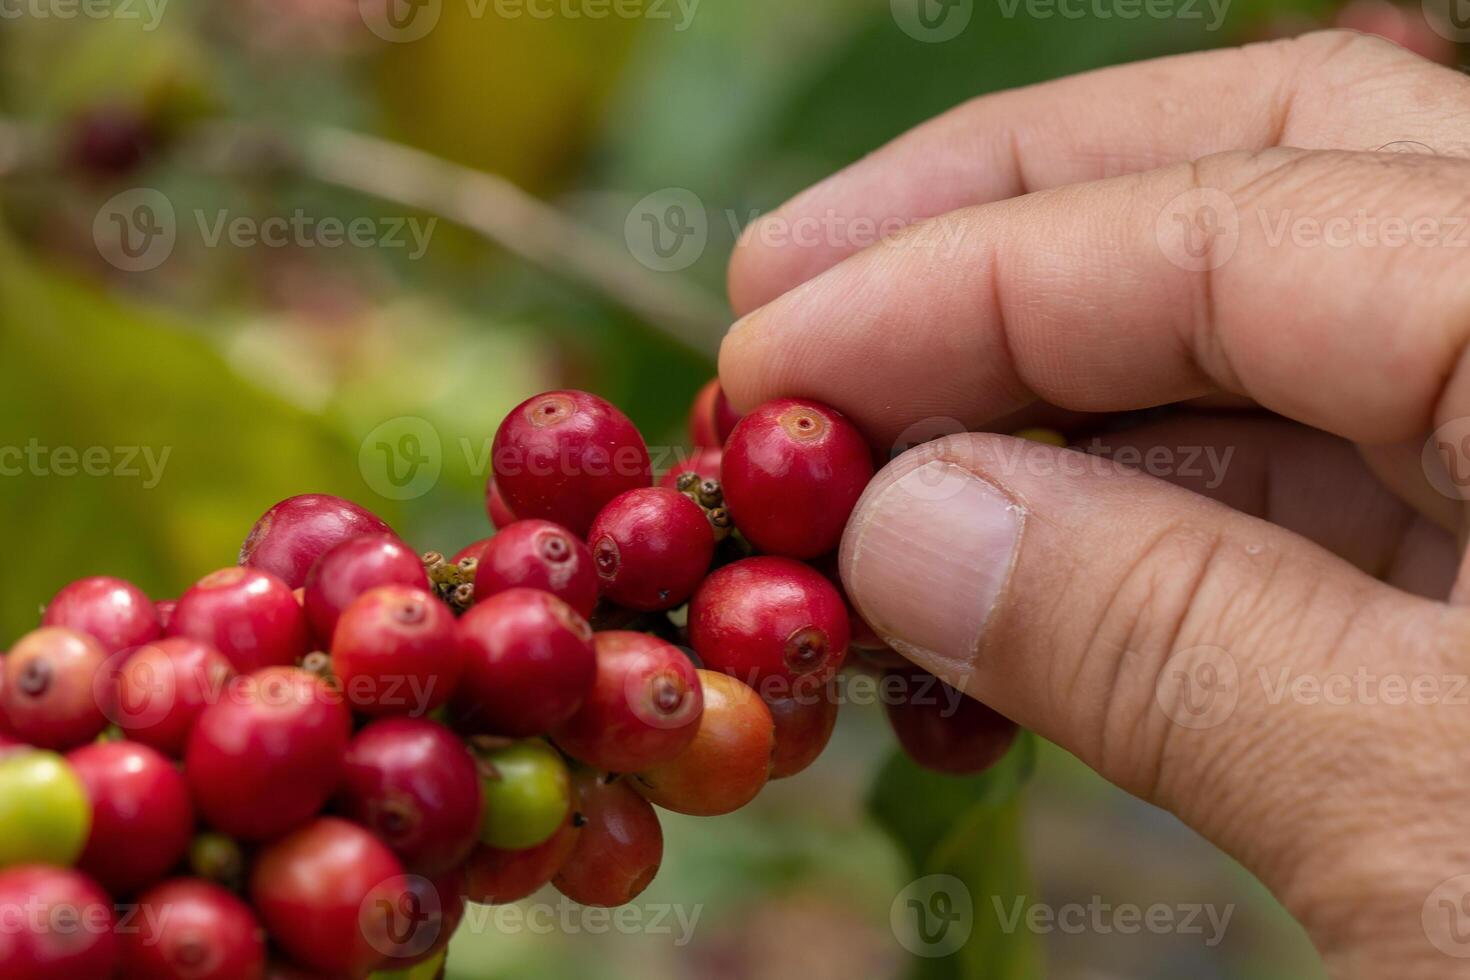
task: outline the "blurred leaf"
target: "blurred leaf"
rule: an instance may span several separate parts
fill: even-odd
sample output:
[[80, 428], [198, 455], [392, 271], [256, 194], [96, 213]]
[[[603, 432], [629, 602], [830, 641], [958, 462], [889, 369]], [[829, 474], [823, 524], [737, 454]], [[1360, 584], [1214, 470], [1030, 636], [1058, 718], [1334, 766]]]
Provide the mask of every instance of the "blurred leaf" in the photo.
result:
[[980, 776], [959, 778], [941, 775], [920, 768], [899, 751], [894, 753], [881, 770], [869, 796], [868, 809], [904, 852], [915, 876], [952, 875], [967, 889], [973, 911], [973, 930], [958, 951], [940, 958], [915, 957], [913, 976], [927, 980], [1034, 980], [1042, 975], [1040, 950], [1033, 934], [1018, 928], [1005, 931], [1003, 914], [1031, 892], [1021, 837], [1021, 792], [1036, 767], [1036, 741], [1025, 732], [1002, 762]]
[[433, 980], [442, 975], [445, 965], [446, 953], [442, 952], [429, 960], [416, 966], [404, 970], [386, 971], [377, 971], [371, 975], [370, 980]]

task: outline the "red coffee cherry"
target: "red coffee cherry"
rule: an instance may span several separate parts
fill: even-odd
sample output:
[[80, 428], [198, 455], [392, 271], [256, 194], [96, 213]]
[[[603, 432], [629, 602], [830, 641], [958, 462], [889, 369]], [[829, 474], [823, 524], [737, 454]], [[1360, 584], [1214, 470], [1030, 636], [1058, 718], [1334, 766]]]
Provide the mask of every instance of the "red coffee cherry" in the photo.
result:
[[593, 768], [616, 772], [636, 772], [676, 757], [695, 737], [703, 707], [702, 691], [694, 665], [678, 648], [649, 634], [624, 631], [606, 631], [595, 634], [597, 680], [580, 710], [553, 734], [556, 742], [564, 751]]
[[495, 538], [491, 537], [478, 540], [464, 547], [450, 559], [450, 563], [456, 565], [468, 558], [474, 559], [478, 562], [482, 560], [484, 552]]
[[464, 868], [456, 867], [433, 877], [408, 873], [378, 891], [391, 896], [397, 894], [397, 906], [390, 905], [385, 898], [375, 896], [376, 908], [368, 910], [372, 921], [370, 928], [387, 939], [387, 954], [378, 971], [396, 976], [401, 972], [431, 959], [448, 946], [464, 916], [466, 882]]
[[836, 548], [855, 503], [875, 473], [871, 453], [860, 432], [838, 411], [809, 400], [781, 399], [764, 404], [742, 419], [725, 444], [720, 476], [726, 504], [737, 527], [759, 551], [795, 558], [814, 558]]
[[231, 567], [210, 574], [191, 587], [180, 599], [168, 627], [169, 635], [190, 637], [208, 643], [225, 655], [239, 672], [246, 673], [266, 667], [291, 665], [308, 652], [309, 642], [305, 613], [289, 585], [275, 576], [260, 569]]
[[663, 857], [663, 837], [659, 818], [651, 805], [622, 780], [584, 773], [577, 778], [580, 812], [585, 821], [571, 854], [552, 882], [564, 896], [582, 905], [605, 907], [621, 906], [637, 898], [655, 878]]
[[220, 700], [235, 671], [229, 660], [209, 644], [187, 637], [170, 637], [141, 647], [127, 657], [118, 673], [115, 703], [111, 711], [112, 719], [130, 740], [150, 747], [173, 758], [182, 758], [191, 731], [199, 715], [207, 705]]
[[0, 949], [4, 949], [3, 976], [8, 980], [111, 980], [118, 956], [112, 900], [96, 882], [78, 872], [40, 865], [23, 865], [0, 871], [0, 910], [8, 910], [4, 930], [0, 932]]
[[294, 589], [303, 585], [311, 567], [326, 551], [346, 540], [366, 534], [392, 534], [392, 528], [376, 515], [343, 498], [322, 494], [307, 494], [289, 498], [274, 505], [255, 524], [241, 548], [239, 564], [258, 568], [276, 575]]
[[903, 749], [919, 766], [938, 772], [953, 775], [971, 775], [984, 772], [1004, 757], [1016, 739], [1019, 730], [1016, 724], [977, 700], [966, 696], [923, 671], [911, 669], [891, 672], [885, 676], [884, 688], [899, 691], [899, 696], [885, 698], [886, 715]]
[[830, 682], [814, 689], [802, 684], [789, 696], [768, 698], [766, 702], [775, 725], [775, 748], [772, 758], [771, 779], [787, 778], [803, 771], [816, 761], [829, 743], [836, 725], [839, 705], [836, 693]]
[[594, 563], [605, 597], [629, 609], [649, 611], [670, 609], [685, 603], [708, 571], [714, 552], [714, 534], [703, 508], [681, 493], [663, 487], [644, 487], [621, 494], [606, 505], [594, 520], [588, 538]]
[[731, 407], [717, 379], [711, 379], [697, 393], [691, 406], [688, 423], [691, 442], [695, 447], [717, 449], [722, 447], [742, 416]]
[[322, 646], [330, 646], [338, 619], [351, 602], [372, 588], [388, 585], [402, 585], [428, 592], [431, 587], [422, 559], [396, 536], [385, 534], [373, 534], [359, 537], [340, 543], [322, 555], [309, 572], [305, 584], [304, 605], [313, 634]]
[[351, 714], [339, 695], [313, 676], [297, 668], [271, 668], [232, 680], [222, 701], [204, 708], [191, 735], [185, 759], [185, 775], [202, 817], [218, 831], [246, 840], [265, 840], [302, 825], [321, 809], [339, 784], [352, 724]]
[[701, 480], [720, 480], [723, 452], [717, 448], [698, 448], [689, 457], [675, 464], [659, 481], [658, 486], [675, 489], [680, 475], [686, 472], [695, 472]]
[[74, 749], [66, 759], [85, 788], [93, 809], [91, 831], [77, 867], [90, 875], [113, 895], [127, 895], [160, 881], [182, 859], [189, 846], [194, 827], [193, 807], [183, 775], [167, 758], [147, 746], [128, 742], [103, 742]]
[[159, 885], [138, 897], [133, 927], [120, 936], [121, 958], [118, 980], [260, 980], [264, 976], [266, 953], [263, 931], [249, 905], [225, 889], [203, 880], [178, 878]]
[[481, 845], [476, 848], [466, 867], [466, 894], [469, 900], [482, 905], [508, 904], [527, 898], [552, 881], [553, 877], [566, 865], [579, 838], [583, 821], [581, 817], [569, 814], [562, 826], [550, 839], [534, 847], [516, 850], [502, 849]]
[[249, 897], [275, 943], [296, 962], [329, 975], [362, 975], [381, 964], [394, 945], [380, 916], [385, 909], [395, 917], [404, 897], [403, 867], [390, 849], [365, 829], [341, 819], [326, 817], [315, 821], [268, 845], [258, 855], [250, 878]]
[[492, 526], [499, 530], [503, 530], [517, 519], [507, 504], [493, 477], [487, 481], [486, 490], [486, 512]]
[[688, 622], [690, 641], [707, 667], [735, 676], [768, 698], [787, 696], [805, 685], [809, 690], [833, 676], [843, 664], [849, 638], [847, 608], [837, 590], [820, 573], [800, 562], [778, 557], [752, 557], [724, 567], [706, 577], [691, 602]]
[[162, 628], [155, 604], [136, 586], [122, 579], [107, 577], [92, 577], [75, 581], [61, 589], [46, 607], [42, 620], [42, 625], [65, 627], [92, 636], [108, 655], [149, 642], [161, 636]]
[[641, 771], [630, 782], [643, 797], [666, 809], [695, 816], [714, 816], [734, 812], [754, 800], [769, 779], [775, 742], [775, 728], [769, 708], [752, 689], [734, 678], [713, 671], [699, 670], [705, 704], [697, 735], [676, 758]]
[[464, 661], [455, 641], [455, 617], [448, 607], [427, 591], [400, 585], [378, 587], [355, 599], [338, 620], [331, 649], [333, 668], [350, 705], [369, 716], [424, 715], [447, 702], [460, 678]]
[[341, 814], [371, 830], [394, 851], [409, 870], [426, 875], [437, 875], [462, 863], [475, 846], [480, 830], [482, 800], [478, 773], [473, 756], [453, 734], [434, 721], [403, 718], [374, 721], [355, 736], [347, 751], [342, 787], [338, 795]]
[[578, 535], [584, 535], [599, 510], [618, 493], [651, 484], [651, 466], [645, 443], [629, 418], [605, 400], [584, 392], [563, 390], [538, 394], [515, 408], [498, 428], [492, 449], [494, 479], [510, 508], [520, 519], [539, 518], [557, 522]]
[[63, 751], [95, 739], [107, 724], [105, 712], [112, 692], [102, 675], [108, 655], [91, 636], [63, 627], [44, 627], [23, 636], [0, 662], [5, 679], [0, 687], [0, 706], [11, 732], [20, 740], [37, 747]]
[[590, 625], [566, 603], [545, 591], [517, 587], [494, 595], [476, 605], [458, 621], [455, 633], [465, 666], [452, 706], [456, 727], [465, 732], [520, 737], [549, 732], [566, 721], [580, 709], [596, 680], [597, 662]]
[[522, 520], [509, 525], [492, 538], [480, 556], [475, 579], [475, 595], [478, 602], [511, 588], [523, 587], [544, 590], [564, 600], [582, 617], [591, 617], [599, 592], [597, 573], [588, 546], [564, 527], [545, 520]]

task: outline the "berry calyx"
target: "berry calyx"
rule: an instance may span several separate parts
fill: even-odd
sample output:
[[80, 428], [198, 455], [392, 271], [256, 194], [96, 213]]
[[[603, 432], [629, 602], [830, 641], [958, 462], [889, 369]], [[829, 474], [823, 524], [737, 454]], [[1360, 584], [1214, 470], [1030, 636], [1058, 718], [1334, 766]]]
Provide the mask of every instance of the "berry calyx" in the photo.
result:
[[308, 630], [305, 613], [290, 585], [273, 574], [256, 568], [230, 567], [206, 576], [184, 593], [175, 609], [167, 631], [169, 635], [191, 637], [209, 644], [227, 657], [238, 672], [246, 673], [270, 666], [292, 665], [309, 651]]
[[186, 855], [194, 825], [193, 809], [184, 776], [166, 757], [144, 745], [127, 742], [98, 742], [72, 751], [67, 761], [84, 786], [93, 808], [90, 835], [77, 865], [115, 895], [128, 895], [161, 880]]
[[596, 682], [580, 710], [553, 734], [554, 740], [568, 754], [592, 767], [612, 772], [636, 772], [676, 757], [696, 736], [704, 700], [695, 668], [683, 651], [650, 634], [626, 631], [602, 631], [594, 639], [597, 662]]
[[565, 821], [572, 808], [571, 778], [565, 763], [557, 752], [539, 738], [477, 752], [484, 806], [480, 836], [481, 843], [499, 849], [520, 849], [538, 846], [551, 838]]
[[499, 530], [503, 530], [517, 519], [506, 502], [493, 477], [487, 481], [486, 492], [486, 513], [493, 527]]
[[351, 714], [339, 695], [318, 679], [297, 668], [271, 668], [232, 680], [224, 699], [203, 709], [191, 734], [185, 758], [185, 775], [202, 817], [217, 830], [245, 840], [264, 840], [302, 825], [322, 808], [339, 783], [352, 725]]
[[550, 731], [570, 719], [582, 705], [596, 680], [597, 664], [591, 627], [573, 608], [552, 594], [530, 588], [513, 588], [481, 601], [457, 622], [455, 633], [465, 668], [451, 706], [457, 728], [472, 733], [522, 737]]
[[48, 604], [42, 619], [43, 626], [65, 627], [92, 636], [108, 655], [157, 639], [163, 631], [156, 606], [138, 587], [124, 580], [110, 577], [90, 577], [73, 582], [61, 589]]
[[643, 797], [666, 809], [695, 816], [716, 816], [736, 811], [753, 800], [768, 781], [775, 744], [775, 731], [771, 713], [759, 696], [745, 684], [725, 674], [700, 669], [704, 708], [696, 737], [676, 758], [641, 771], [630, 782]]
[[262, 928], [248, 905], [230, 892], [210, 882], [180, 878], [156, 886], [138, 897], [135, 916], [136, 928], [122, 930], [119, 980], [257, 980], [264, 975], [266, 952]]
[[498, 429], [492, 449], [494, 480], [511, 510], [518, 518], [541, 518], [559, 523], [577, 535], [584, 535], [599, 510], [620, 492], [651, 484], [651, 465], [646, 445], [633, 423], [609, 402], [582, 391], [560, 390], [534, 396], [513, 409]]
[[403, 867], [390, 849], [365, 829], [339, 818], [323, 817], [266, 846], [259, 854], [250, 877], [250, 899], [274, 942], [298, 963], [327, 974], [356, 976], [375, 969], [395, 947], [384, 921], [377, 918], [383, 907], [396, 914], [403, 894]]
[[480, 828], [482, 801], [478, 769], [471, 754], [451, 732], [433, 721], [393, 717], [375, 722], [358, 732], [347, 750], [339, 801], [341, 814], [369, 829], [395, 852], [409, 870], [428, 876], [446, 872], [463, 861], [476, 844]]
[[409, 586], [395, 585], [371, 589], [348, 606], [338, 621], [332, 644], [332, 664], [347, 699], [356, 710], [374, 717], [397, 715], [422, 716], [447, 702], [461, 676], [463, 659], [455, 640], [455, 620], [451, 610], [429, 593]]
[[427, 592], [431, 586], [419, 555], [393, 535], [375, 534], [354, 538], [337, 545], [325, 553], [313, 566], [305, 582], [304, 605], [313, 634], [322, 646], [330, 646], [337, 622], [343, 612], [356, 598], [373, 588], [388, 585], [403, 585]]
[[849, 637], [847, 607], [839, 593], [823, 575], [805, 564], [785, 558], [762, 556], [742, 560], [721, 568], [704, 580], [690, 605], [689, 640], [707, 667], [740, 678], [766, 698], [787, 696], [803, 685], [810, 689], [832, 677], [843, 664]]
[[228, 659], [209, 644], [189, 637], [169, 637], [141, 647], [126, 658], [118, 672], [115, 701], [109, 715], [128, 738], [174, 758], [182, 757], [195, 722], [206, 706], [219, 700], [236, 672]]
[[787, 778], [803, 771], [816, 761], [828, 744], [835, 728], [839, 706], [836, 694], [829, 683], [812, 689], [807, 685], [798, 685], [798, 689], [788, 696], [766, 698], [775, 728], [775, 746], [772, 756], [771, 780]]
[[256, 523], [243, 543], [239, 557], [239, 565], [255, 567], [274, 574], [294, 589], [303, 585], [311, 567], [325, 552], [346, 540], [366, 534], [393, 534], [392, 529], [382, 519], [348, 500], [325, 494], [305, 494], [282, 500], [270, 508]]
[[104, 711], [112, 696], [103, 672], [108, 656], [93, 637], [64, 627], [43, 627], [22, 637], [0, 663], [5, 678], [0, 688], [0, 708], [12, 732], [21, 740], [37, 747], [66, 750], [91, 740], [101, 732], [108, 722]]
[[565, 527], [545, 520], [521, 520], [510, 525], [495, 535], [479, 557], [474, 580], [476, 600], [482, 602], [499, 592], [518, 587], [541, 589], [565, 601], [584, 618], [592, 616], [599, 592], [597, 572], [587, 545]]
[[699, 391], [692, 402], [688, 422], [691, 443], [696, 447], [717, 449], [723, 446], [742, 416], [733, 409], [725, 395], [718, 379], [711, 379]]
[[556, 888], [569, 899], [583, 905], [602, 907], [622, 906], [638, 897], [655, 878], [663, 857], [663, 836], [659, 819], [652, 805], [621, 779], [582, 773], [576, 778], [579, 811], [585, 821], [571, 855], [553, 881]]
[[38, 865], [25, 865], [0, 871], [0, 909], [7, 910], [4, 949], [4, 977], [8, 980], [111, 980], [118, 955], [112, 900], [96, 882], [79, 872]]
[[660, 487], [645, 487], [623, 493], [609, 502], [595, 518], [588, 537], [594, 563], [605, 597], [627, 608], [644, 611], [665, 610], [685, 603], [708, 570], [714, 554], [715, 539], [709, 521], [701, 507], [680, 492]]
[[861, 434], [844, 415], [829, 407], [810, 400], [780, 399], [761, 406], [741, 420], [725, 444], [720, 478], [727, 506], [737, 527], [760, 552], [802, 559], [814, 558], [837, 548], [850, 513], [874, 473], [872, 455]]
[[0, 826], [5, 830], [0, 836], [0, 867], [31, 863], [70, 866], [84, 850], [91, 826], [92, 805], [82, 782], [62, 756], [50, 752], [22, 748], [0, 755]]
[[559, 829], [546, 841], [534, 847], [519, 849], [503, 849], [482, 845], [476, 848], [466, 867], [466, 894], [470, 901], [485, 905], [507, 904], [527, 898], [544, 886], [567, 864], [579, 838], [584, 820], [570, 813]]
[[1006, 755], [1018, 735], [1018, 726], [981, 702], [966, 696], [926, 672], [912, 669], [890, 672], [885, 678], [885, 689], [897, 689], [903, 696], [885, 699], [886, 714], [903, 750], [920, 766], [938, 772], [953, 775], [972, 775], [984, 772]]

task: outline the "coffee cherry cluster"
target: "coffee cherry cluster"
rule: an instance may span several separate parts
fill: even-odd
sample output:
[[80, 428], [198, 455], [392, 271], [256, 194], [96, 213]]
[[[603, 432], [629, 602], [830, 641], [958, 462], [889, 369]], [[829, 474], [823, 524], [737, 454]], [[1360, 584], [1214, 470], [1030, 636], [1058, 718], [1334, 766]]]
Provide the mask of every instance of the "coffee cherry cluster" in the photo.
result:
[[[838, 708], [834, 678], [849, 663], [927, 685], [935, 696], [890, 702], [890, 718], [902, 744], [920, 763], [945, 772], [974, 773], [994, 763], [1016, 734], [1013, 724], [898, 661], [845, 601], [831, 555], [875, 464], [866, 443], [845, 416], [817, 402], [785, 398], [738, 417], [713, 381], [696, 399], [689, 424], [697, 451], [657, 483], [639, 430], [610, 403], [582, 391], [548, 391], [515, 407], [496, 433], [486, 508], [499, 532], [450, 556], [413, 552], [383, 520], [342, 498], [306, 494], [276, 503], [249, 532], [236, 565], [205, 575], [175, 601], [153, 601], [128, 582], [98, 576], [66, 585], [46, 608], [40, 628], [16, 641], [0, 668], [0, 911], [33, 910], [0, 939], [0, 976], [7, 978], [250, 980], [267, 977], [355, 978], [436, 958], [452, 936], [466, 904], [521, 900], [549, 883], [578, 903], [611, 907], [633, 901], [655, 877], [664, 854], [658, 809], [711, 817], [748, 805], [771, 779], [791, 777], [811, 765], [831, 739]], [[55, 931], [58, 909], [85, 927]]]

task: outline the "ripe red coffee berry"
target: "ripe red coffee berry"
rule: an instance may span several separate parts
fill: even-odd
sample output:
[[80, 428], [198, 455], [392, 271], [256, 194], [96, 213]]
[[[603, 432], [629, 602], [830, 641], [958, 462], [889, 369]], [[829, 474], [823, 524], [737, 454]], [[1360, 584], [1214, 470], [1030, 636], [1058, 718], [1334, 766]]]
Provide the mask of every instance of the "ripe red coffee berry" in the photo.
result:
[[118, 980], [261, 980], [265, 972], [266, 952], [263, 930], [247, 904], [227, 890], [204, 880], [179, 878], [160, 884], [139, 896], [133, 920], [136, 928], [124, 930], [120, 938], [121, 956]]
[[689, 431], [691, 442], [696, 448], [721, 448], [741, 418], [740, 414], [733, 409], [725, 395], [718, 379], [711, 379], [697, 393], [691, 406], [689, 418]]
[[460, 678], [464, 659], [455, 640], [455, 618], [449, 607], [428, 592], [400, 585], [375, 588], [356, 599], [339, 618], [331, 649], [333, 668], [349, 703], [362, 713], [377, 717], [396, 715], [422, 716], [447, 702]]
[[396, 976], [401, 972], [433, 958], [449, 944], [463, 917], [465, 909], [465, 875], [463, 869], [457, 867], [431, 878], [416, 874], [407, 874], [384, 887], [381, 892], [399, 895], [399, 907], [380, 906], [372, 911], [373, 926], [390, 942], [378, 972]]
[[480, 556], [475, 579], [475, 595], [478, 602], [511, 588], [524, 587], [543, 590], [563, 599], [582, 617], [590, 617], [597, 601], [599, 589], [597, 575], [588, 546], [564, 527], [549, 521], [532, 519], [514, 522], [495, 535]]
[[468, 558], [474, 559], [479, 563], [493, 538], [483, 538], [466, 546], [456, 553], [450, 558], [450, 563], [456, 565]]
[[700, 586], [691, 603], [688, 622], [690, 642], [706, 666], [737, 677], [768, 698], [786, 696], [805, 686], [809, 688], [832, 677], [843, 664], [849, 638], [847, 608], [841, 596], [827, 579], [808, 565], [785, 558], [761, 556], [736, 562], [712, 573]]
[[322, 808], [339, 784], [352, 725], [351, 713], [338, 694], [313, 676], [297, 668], [271, 668], [232, 680], [222, 700], [203, 709], [191, 734], [185, 760], [185, 775], [202, 817], [218, 831], [246, 840], [264, 840], [302, 825]]
[[486, 492], [486, 509], [487, 515], [493, 527], [501, 531], [517, 519], [507, 504], [493, 477], [487, 481]]
[[476, 761], [460, 740], [438, 723], [421, 719], [393, 718], [374, 722], [360, 731], [349, 745], [338, 803], [341, 814], [372, 831], [395, 852], [409, 870], [426, 875], [437, 875], [460, 864], [475, 846], [480, 830], [482, 796]]
[[666, 809], [695, 816], [716, 816], [736, 811], [752, 801], [769, 780], [776, 733], [769, 708], [750, 687], [727, 675], [702, 669], [698, 672], [703, 691], [704, 709], [695, 739], [677, 756], [667, 762], [642, 770], [630, 782], [643, 797]]
[[23, 865], [0, 871], [0, 910], [6, 910], [4, 928], [0, 932], [0, 967], [6, 980], [111, 980], [118, 956], [115, 918], [111, 899], [98, 884], [82, 873], [47, 866]]
[[38, 747], [64, 751], [94, 739], [108, 723], [104, 711], [111, 699], [111, 690], [102, 673], [108, 657], [98, 642], [88, 635], [63, 627], [44, 627], [23, 636], [0, 662], [5, 681], [0, 686], [0, 706], [13, 734], [20, 740]]
[[330, 646], [338, 619], [351, 602], [372, 588], [388, 585], [403, 585], [427, 592], [432, 587], [420, 556], [395, 536], [387, 534], [373, 534], [359, 537], [340, 543], [322, 555], [308, 574], [304, 588], [304, 605], [313, 634], [321, 646]]
[[719, 480], [723, 453], [719, 448], [698, 448], [688, 458], [676, 463], [672, 469], [659, 480], [659, 486], [676, 489], [679, 476], [686, 472], [695, 472], [701, 480]]
[[42, 625], [66, 627], [94, 637], [108, 655], [149, 642], [161, 636], [162, 628], [155, 605], [140, 589], [125, 580], [108, 577], [92, 577], [79, 580], [62, 588], [47, 605], [42, 621]]
[[702, 691], [695, 668], [683, 651], [650, 634], [625, 631], [605, 631], [595, 634], [596, 682], [580, 710], [553, 734], [556, 743], [570, 755], [592, 767], [612, 772], [636, 772], [676, 757], [695, 737], [703, 707]]
[[582, 905], [606, 907], [622, 906], [638, 897], [655, 878], [663, 857], [663, 837], [659, 819], [653, 807], [627, 784], [627, 780], [584, 773], [577, 778], [580, 812], [584, 823], [571, 854], [552, 882], [564, 896]]
[[835, 549], [858, 498], [875, 473], [871, 453], [861, 434], [842, 414], [822, 404], [808, 400], [782, 399], [764, 404], [742, 419], [724, 446], [720, 476], [726, 504], [737, 527], [759, 551], [801, 559], [814, 558]]
[[1016, 724], [977, 700], [968, 697], [922, 670], [890, 671], [884, 682], [885, 692], [896, 691], [896, 697], [885, 693], [885, 708], [888, 719], [904, 751], [920, 766], [938, 772], [953, 775], [971, 775], [984, 772], [1004, 757], [1016, 739], [1019, 730]]
[[305, 614], [291, 587], [271, 573], [253, 568], [231, 567], [212, 573], [191, 587], [180, 599], [168, 627], [168, 635], [191, 637], [211, 645], [224, 655], [240, 673], [246, 673], [270, 666], [291, 665], [308, 652], [309, 640]]
[[189, 846], [194, 827], [193, 809], [184, 777], [170, 760], [147, 746], [128, 742], [99, 742], [73, 750], [66, 759], [85, 788], [94, 810], [89, 838], [77, 865], [115, 896], [127, 895], [160, 881], [182, 859]]
[[829, 682], [814, 689], [802, 684], [789, 696], [765, 699], [775, 726], [775, 747], [772, 757], [771, 779], [787, 778], [803, 771], [816, 761], [829, 743], [835, 728], [839, 705], [836, 693]]
[[311, 567], [326, 551], [346, 540], [366, 534], [393, 534], [392, 529], [382, 519], [348, 500], [325, 494], [307, 494], [289, 498], [274, 505], [256, 523], [240, 549], [239, 564], [254, 567], [272, 573], [294, 589], [303, 585]]
[[382, 922], [377, 919], [382, 901], [395, 913], [404, 897], [402, 865], [389, 848], [366, 830], [339, 818], [321, 818], [268, 845], [258, 854], [250, 877], [249, 896], [273, 941], [296, 962], [332, 976], [357, 976], [375, 969], [395, 947]]
[[465, 666], [452, 705], [456, 727], [465, 732], [520, 737], [548, 732], [565, 722], [581, 707], [596, 681], [597, 663], [591, 627], [569, 605], [553, 595], [536, 589], [517, 588], [497, 594], [477, 604], [457, 622], [456, 635]]
[[535, 847], [513, 850], [480, 845], [475, 849], [466, 866], [466, 894], [469, 900], [482, 905], [508, 904], [527, 898], [549, 883], [568, 861], [577, 843], [584, 820], [578, 815], [569, 814], [562, 826], [550, 839]]
[[631, 609], [649, 611], [669, 609], [685, 603], [708, 571], [714, 552], [714, 534], [703, 508], [683, 494], [663, 487], [645, 487], [623, 493], [608, 503], [594, 521], [587, 537], [604, 596], [616, 603]]
[[646, 445], [633, 423], [609, 402], [585, 392], [562, 390], [536, 395], [515, 408], [499, 426], [492, 449], [493, 478], [510, 508], [520, 519], [539, 518], [557, 522], [579, 536], [584, 535], [599, 510], [618, 493], [651, 484], [651, 467]]
[[182, 757], [190, 731], [205, 706], [219, 700], [236, 672], [228, 659], [208, 643], [186, 637], [169, 637], [141, 647], [128, 656], [118, 671], [115, 702], [109, 715], [128, 738], [174, 758]]

